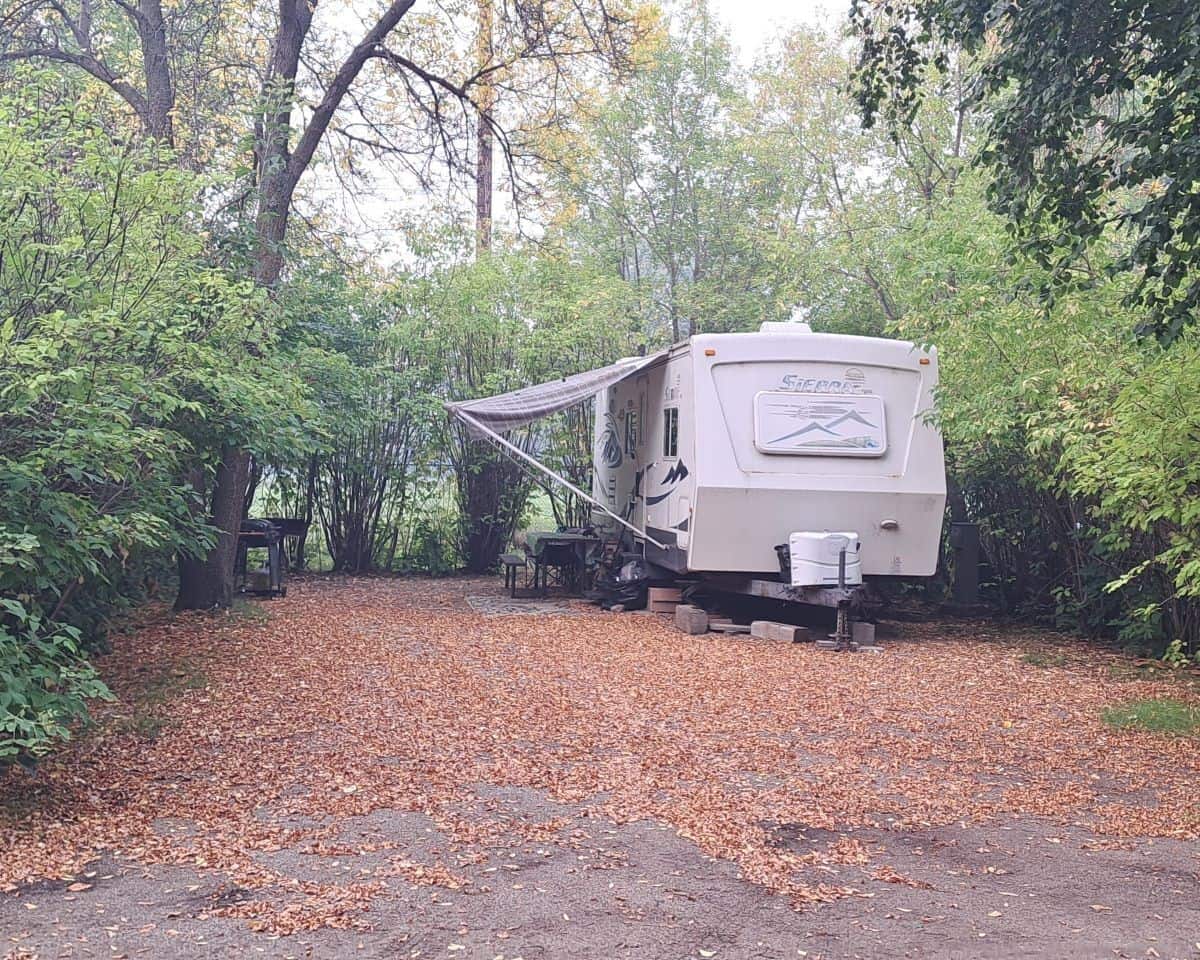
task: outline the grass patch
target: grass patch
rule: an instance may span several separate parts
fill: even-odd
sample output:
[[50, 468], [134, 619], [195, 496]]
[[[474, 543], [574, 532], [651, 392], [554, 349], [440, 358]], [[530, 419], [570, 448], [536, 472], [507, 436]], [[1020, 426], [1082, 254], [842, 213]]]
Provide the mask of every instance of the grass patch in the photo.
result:
[[1173, 699], [1148, 699], [1135, 701], [1120, 706], [1107, 708], [1102, 715], [1103, 722], [1117, 729], [1129, 729], [1178, 735], [1195, 734], [1200, 726], [1200, 708]]
[[1109, 664], [1107, 668], [1107, 674], [1110, 679], [1122, 682], [1131, 682], [1144, 680], [1163, 679], [1161, 666], [1158, 661], [1146, 662], [1123, 661]]
[[1039, 668], [1063, 667], [1070, 661], [1066, 654], [1044, 651], [1033, 651], [1025, 654], [1020, 658], [1023, 663]]
[[252, 600], [243, 596], [238, 596], [233, 599], [230, 609], [231, 615], [239, 619], [258, 624], [265, 624], [270, 620], [271, 616], [264, 603]]

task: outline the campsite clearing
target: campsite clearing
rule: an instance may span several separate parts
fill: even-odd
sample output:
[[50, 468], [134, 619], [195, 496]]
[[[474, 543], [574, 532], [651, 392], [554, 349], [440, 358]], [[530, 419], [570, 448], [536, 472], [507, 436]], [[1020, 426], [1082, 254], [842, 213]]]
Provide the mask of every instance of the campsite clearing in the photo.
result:
[[1112, 728], [1104, 711], [1141, 700], [1197, 701], [1189, 681], [1040, 633], [965, 622], [910, 626], [877, 657], [836, 654], [739, 635], [678, 633], [664, 617], [603, 613], [581, 603], [539, 604], [532, 616], [502, 597], [498, 580], [305, 579], [282, 602], [255, 604], [253, 616], [174, 616], [150, 609], [101, 664], [122, 701], [97, 711], [98, 725], [31, 776], [10, 770], [0, 787], [0, 957], [137, 956], [601, 957], [1198, 956], [1200, 739]]

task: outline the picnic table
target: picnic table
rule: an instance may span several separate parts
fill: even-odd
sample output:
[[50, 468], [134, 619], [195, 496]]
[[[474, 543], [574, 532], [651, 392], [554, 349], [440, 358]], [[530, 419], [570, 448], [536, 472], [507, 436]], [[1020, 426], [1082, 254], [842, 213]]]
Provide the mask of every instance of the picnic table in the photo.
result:
[[552, 581], [564, 587], [568, 593], [578, 593], [583, 581], [583, 575], [593, 554], [601, 545], [601, 538], [596, 534], [583, 531], [564, 530], [560, 531], [531, 531], [527, 534], [526, 551], [533, 566], [532, 585], [534, 590], [544, 593]]

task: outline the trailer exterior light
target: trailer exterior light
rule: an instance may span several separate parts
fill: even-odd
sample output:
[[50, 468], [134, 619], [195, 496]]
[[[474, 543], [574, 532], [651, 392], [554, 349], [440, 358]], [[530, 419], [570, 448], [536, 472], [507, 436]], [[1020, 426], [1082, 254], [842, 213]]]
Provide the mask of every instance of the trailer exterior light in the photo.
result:
[[706, 348], [703, 355], [711, 357], [716, 355], [716, 350], [713, 348]]
[[927, 357], [921, 357], [918, 361], [920, 365], [929, 365], [931, 360]]

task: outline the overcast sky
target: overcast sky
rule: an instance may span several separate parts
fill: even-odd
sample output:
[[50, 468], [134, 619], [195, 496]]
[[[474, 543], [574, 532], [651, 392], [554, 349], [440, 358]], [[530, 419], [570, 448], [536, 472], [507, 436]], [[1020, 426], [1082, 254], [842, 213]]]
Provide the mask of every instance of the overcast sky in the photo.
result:
[[749, 61], [757, 49], [769, 38], [781, 32], [780, 27], [785, 28], [800, 23], [835, 23], [844, 17], [849, 7], [849, 0], [710, 0], [711, 8], [729, 29], [744, 61]]

